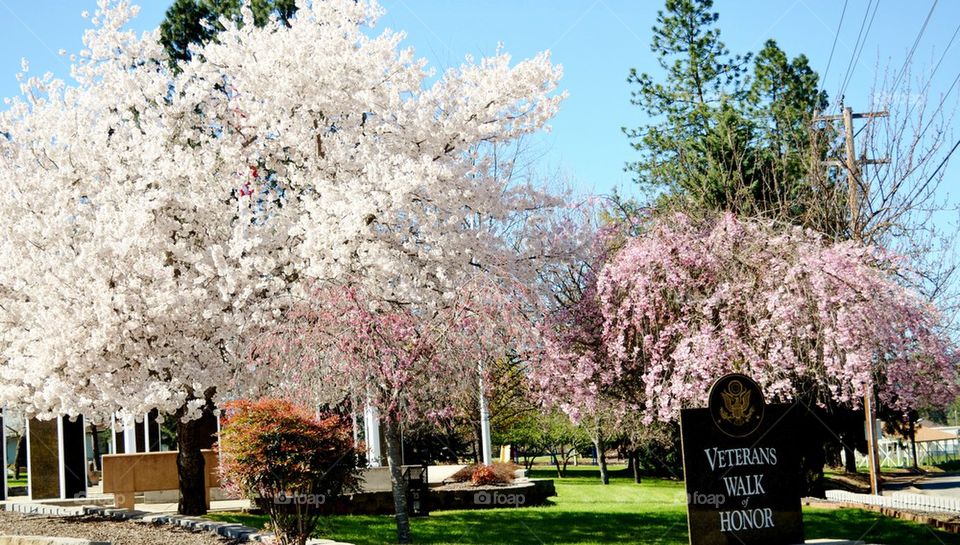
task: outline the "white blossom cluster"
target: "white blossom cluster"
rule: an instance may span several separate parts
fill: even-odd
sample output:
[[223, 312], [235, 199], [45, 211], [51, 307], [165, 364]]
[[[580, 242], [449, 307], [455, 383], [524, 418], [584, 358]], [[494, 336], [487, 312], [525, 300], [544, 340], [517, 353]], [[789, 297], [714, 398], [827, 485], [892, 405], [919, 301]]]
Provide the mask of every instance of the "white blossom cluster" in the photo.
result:
[[40, 415], [66, 414], [105, 415], [118, 410], [140, 415], [155, 407], [166, 413], [241, 393], [256, 384], [258, 371], [245, 363], [242, 347], [281, 316], [307, 279], [364, 284], [364, 289], [394, 303], [437, 306], [478, 270], [531, 275], [550, 245], [539, 222], [558, 201], [511, 178], [512, 164], [495, 152], [544, 127], [564, 96], [555, 90], [561, 72], [544, 54], [512, 65], [507, 54], [472, 60], [433, 81], [424, 61], [400, 46], [403, 33], [370, 31], [381, 9], [372, 2], [345, 0], [302, 3], [290, 25], [255, 26], [246, 8], [244, 25], [226, 22], [226, 30], [176, 71], [170, 70], [156, 31], [139, 36], [123, 28], [137, 8], [103, 0], [72, 71], [75, 85], [49, 77], [23, 79], [23, 92], [0, 117], [0, 229], [0, 401]]

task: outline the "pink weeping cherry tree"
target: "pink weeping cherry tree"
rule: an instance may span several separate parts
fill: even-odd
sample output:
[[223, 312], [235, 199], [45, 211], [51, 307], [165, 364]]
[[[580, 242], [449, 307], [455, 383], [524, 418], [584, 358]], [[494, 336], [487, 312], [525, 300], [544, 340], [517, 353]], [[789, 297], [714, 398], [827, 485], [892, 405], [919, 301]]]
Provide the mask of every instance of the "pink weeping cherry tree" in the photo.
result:
[[571, 415], [595, 405], [600, 396], [611, 396], [641, 413], [645, 422], [674, 421], [683, 407], [700, 406], [714, 378], [736, 370], [754, 376], [772, 400], [799, 399], [856, 406], [871, 386], [884, 404], [897, 410], [949, 404], [958, 394], [958, 349], [944, 330], [936, 308], [896, 280], [907, 271], [895, 256], [850, 242], [833, 243], [800, 228], [780, 228], [725, 215], [709, 220], [698, 220], [679, 214], [649, 219], [639, 234], [607, 257], [578, 302], [546, 322], [545, 354], [534, 370], [534, 380], [546, 397], [561, 402]]

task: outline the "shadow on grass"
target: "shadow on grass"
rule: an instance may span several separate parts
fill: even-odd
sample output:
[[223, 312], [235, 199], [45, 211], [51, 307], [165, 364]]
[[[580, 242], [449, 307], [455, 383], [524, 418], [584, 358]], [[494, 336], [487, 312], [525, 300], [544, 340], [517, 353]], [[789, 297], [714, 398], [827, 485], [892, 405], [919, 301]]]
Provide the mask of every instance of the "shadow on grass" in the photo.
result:
[[[417, 543], [438, 544], [580, 544], [613, 543], [687, 544], [686, 516], [671, 513], [658, 515], [554, 512], [528, 509], [505, 510], [442, 512], [413, 522], [413, 531]], [[342, 517], [329, 529], [336, 538], [360, 545], [382, 544], [395, 533], [392, 518], [379, 517], [378, 524], [384, 524], [376, 533], [370, 532], [370, 520], [366, 517]]]
[[[682, 512], [628, 513], [611, 513], [556, 511], [551, 508], [524, 509], [438, 512], [428, 517], [413, 520], [413, 531], [416, 543], [436, 545], [445, 544], [519, 544], [589, 545], [605, 543], [687, 545], [686, 515]], [[960, 535], [936, 531], [930, 527], [889, 518], [870, 512], [854, 509], [808, 509], [804, 515], [807, 538], [861, 539], [871, 543], [894, 545], [916, 545], [927, 544], [960, 545]], [[326, 520], [319, 535], [359, 545], [381, 545], [395, 540], [394, 518], [387, 516], [339, 516]], [[234, 514], [215, 514], [210, 518], [262, 527], [266, 517]]]
[[[435, 545], [447, 544], [560, 545], [636, 544], [688, 545], [683, 485], [677, 481], [646, 478], [640, 486], [626, 479], [617, 479], [608, 486], [599, 485], [596, 469], [578, 468], [563, 479], [555, 479], [558, 495], [546, 505], [534, 507], [434, 512], [429, 517], [413, 519], [412, 526], [415, 543]], [[805, 509], [804, 518], [807, 538], [863, 539], [868, 543], [892, 545], [960, 545], [960, 536], [936, 531], [928, 526], [884, 517], [876, 513], [854, 509]], [[392, 516], [358, 516], [332, 516], [324, 520], [318, 536], [360, 545], [378, 545], [395, 542], [395, 524]], [[215, 513], [210, 518], [261, 528], [267, 517], [232, 513]], [[536, 470], [532, 475], [537, 478], [553, 477], [549, 470]]]
[[[627, 514], [586, 512], [582, 513], [554, 511], [550, 508], [542, 509], [523, 508], [436, 512], [428, 517], [413, 519], [412, 528], [416, 544], [532, 544], [581, 545], [605, 543], [642, 543], [670, 545], [687, 544], [686, 516], [677, 512]], [[388, 516], [338, 516], [327, 520], [318, 535], [359, 545], [381, 545], [395, 540], [395, 527], [393, 518]], [[218, 515], [214, 516], [218, 520], [258, 526], [263, 526], [263, 518], [238, 515]]]
[[803, 513], [807, 539], [822, 538], [838, 538], [862, 540], [871, 543], [895, 545], [960, 545], [960, 535], [935, 530], [930, 526], [908, 522], [884, 516], [873, 512], [856, 509], [806, 509]]

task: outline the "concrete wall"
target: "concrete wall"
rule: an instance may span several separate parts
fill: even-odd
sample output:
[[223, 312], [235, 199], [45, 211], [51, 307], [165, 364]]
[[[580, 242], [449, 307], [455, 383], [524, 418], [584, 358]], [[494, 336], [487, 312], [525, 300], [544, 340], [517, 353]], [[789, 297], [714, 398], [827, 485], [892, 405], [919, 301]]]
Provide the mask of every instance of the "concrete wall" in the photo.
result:
[[[459, 509], [514, 508], [541, 505], [550, 497], [556, 496], [553, 480], [534, 480], [507, 486], [473, 487], [458, 489], [431, 489], [427, 499], [429, 511]], [[324, 513], [345, 514], [372, 514], [389, 515], [394, 513], [393, 495], [388, 491], [374, 491], [344, 496], [321, 506]], [[486, 499], [503, 497], [510, 498], [522, 497], [522, 501], [507, 503], [478, 500], [478, 495]]]
[[[178, 451], [166, 451], [168, 452], [103, 455], [103, 492], [114, 494], [118, 506], [132, 509], [134, 494], [138, 492], [171, 490], [179, 487], [178, 475], [176, 463]], [[219, 486], [218, 457], [216, 452], [209, 450], [202, 450], [205, 461], [205, 486], [210, 488]]]
[[[390, 482], [390, 469], [385, 467], [371, 467], [363, 470], [362, 476], [363, 480], [361, 487], [361, 492], [388, 492], [392, 490]], [[440, 485], [449, 477], [466, 466], [461, 464], [455, 465], [430, 466], [427, 470], [427, 478], [432, 486]], [[179, 497], [179, 491], [173, 487], [165, 490], [152, 490], [144, 493], [143, 498], [145, 503], [169, 503], [176, 502]], [[210, 488], [210, 496], [212, 500], [228, 499], [219, 488]], [[176, 485], [175, 475], [176, 469], [167, 467], [167, 474], [163, 479]], [[106, 480], [107, 469], [105, 465], [104, 470], [104, 479]], [[113, 487], [112, 483], [107, 487]], [[170, 470], [175, 472], [170, 474]]]
[[[364, 492], [370, 492], [389, 491], [392, 489], [389, 468], [385, 467], [369, 468], [364, 469], [362, 474], [363, 482], [361, 490]], [[461, 464], [459, 465], [437, 465], [428, 467], [428, 481], [430, 485], [438, 485], [458, 471], [466, 466]]]

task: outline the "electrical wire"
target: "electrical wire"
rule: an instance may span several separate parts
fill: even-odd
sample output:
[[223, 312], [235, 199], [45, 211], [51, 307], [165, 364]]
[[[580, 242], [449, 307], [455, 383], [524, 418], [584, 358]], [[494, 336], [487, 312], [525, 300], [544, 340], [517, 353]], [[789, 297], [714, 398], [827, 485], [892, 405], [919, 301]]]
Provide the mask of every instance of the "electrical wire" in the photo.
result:
[[952, 154], [960, 147], [960, 139], [954, 145], [931, 175], [929, 176], [924, 185], [928, 185], [935, 178], [939, 172], [947, 163]]
[[826, 67], [820, 81], [821, 83], [821, 91], [822, 89], [830, 69], [839, 37], [840, 32], [849, 0], [845, 0], [833, 42]]
[[[931, 72], [926, 82], [919, 92], [919, 95], [925, 95], [927, 90], [931, 84], [935, 75], [940, 67], [943, 61], [949, 52], [955, 40], [960, 32], [960, 24], [958, 24], [951, 38], [945, 47], [941, 56]], [[909, 118], [909, 117], [918, 101], [916, 100], [910, 100], [905, 118]], [[951, 91], [956, 84], [956, 79], [950, 89]], [[939, 107], [936, 113], [939, 112]]]
[[[859, 62], [860, 57], [865, 46], [872, 25], [879, 7], [879, 0], [875, 3], [871, 0], [866, 9], [855, 46], [854, 51], [849, 62], [841, 88], [838, 97], [843, 97], [848, 85], [852, 80], [852, 76]], [[873, 8], [872, 16], [870, 12], [871, 4]], [[869, 14], [869, 22], [866, 21]], [[866, 23], [866, 31], [863, 30]]]
[[938, 0], [934, 0], [921, 28], [917, 35], [909, 53], [906, 58], [901, 70], [892, 87], [891, 92], [896, 89], [903, 77], [907, 71], [913, 56], [922, 37], [926, 30], [933, 13], [938, 3]]
[[958, 73], [948, 89], [943, 95], [937, 108], [931, 115], [928, 121], [917, 137], [918, 140], [924, 136], [927, 131], [932, 125], [937, 115], [942, 109], [947, 99], [960, 80], [960, 73]]

